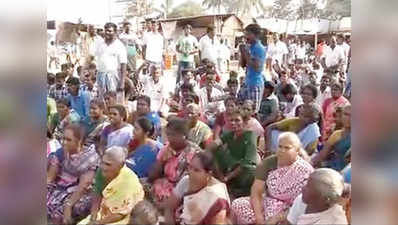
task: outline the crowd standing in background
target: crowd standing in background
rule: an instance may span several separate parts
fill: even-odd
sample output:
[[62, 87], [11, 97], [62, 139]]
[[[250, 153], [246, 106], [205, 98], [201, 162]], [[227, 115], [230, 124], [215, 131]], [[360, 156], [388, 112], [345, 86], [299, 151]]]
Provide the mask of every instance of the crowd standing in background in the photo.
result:
[[[85, 34], [79, 32], [79, 41], [72, 51], [63, 50], [52, 41], [48, 49], [47, 98], [47, 216], [49, 223], [62, 224], [334, 224], [350, 224], [351, 140], [351, 86], [350, 71], [351, 51], [349, 38], [342, 35], [330, 35], [311, 49], [309, 43], [297, 36], [289, 37], [283, 34], [267, 34], [256, 24], [249, 24], [244, 31], [244, 38], [235, 46], [240, 68], [231, 69], [234, 48], [210, 26], [199, 39], [192, 35], [192, 25], [184, 25], [182, 34], [175, 40], [165, 40], [158, 22], [149, 20], [143, 32], [134, 31], [128, 22], [119, 27], [113, 23], [107, 23], [100, 34], [90, 25]], [[177, 53], [177, 66], [169, 69], [167, 56]]]

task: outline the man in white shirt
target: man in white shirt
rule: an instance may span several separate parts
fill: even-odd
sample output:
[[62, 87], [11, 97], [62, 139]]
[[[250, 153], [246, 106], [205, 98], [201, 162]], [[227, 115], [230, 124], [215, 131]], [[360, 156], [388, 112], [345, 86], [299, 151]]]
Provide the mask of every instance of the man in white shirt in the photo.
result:
[[82, 44], [82, 54], [83, 60], [82, 65], [89, 65], [91, 62], [92, 64], [92, 59], [90, 56], [96, 54], [94, 53], [96, 44], [103, 40], [103, 38], [96, 34], [95, 29], [93, 25], [88, 25], [88, 29], [86, 34], [82, 36], [81, 40]]
[[138, 38], [130, 29], [131, 24], [129, 22], [125, 22], [123, 25], [123, 33], [119, 35], [119, 39], [123, 42], [127, 50], [127, 53], [128, 65], [132, 71], [136, 71], [136, 59], [137, 51], [139, 51]]
[[165, 87], [166, 83], [163, 79], [160, 63], [155, 65], [150, 66], [150, 74], [141, 76], [140, 75], [139, 79], [143, 86], [143, 94], [149, 96], [151, 100], [151, 109], [149, 110], [156, 112], [162, 112], [162, 114], [166, 116], [168, 112], [168, 107], [166, 103], [167, 96], [166, 89]]
[[337, 45], [336, 37], [332, 35], [329, 42], [329, 46], [325, 46], [323, 51], [323, 55], [321, 57], [321, 63], [325, 71], [329, 71], [333, 72], [338, 70], [343, 72], [343, 68], [345, 57], [344, 49], [340, 46]]
[[207, 30], [207, 34], [200, 39], [199, 44], [200, 56], [201, 62], [203, 59], [207, 59], [215, 64], [217, 64], [217, 60], [218, 56], [216, 49], [218, 48], [219, 42], [217, 38], [215, 36], [214, 28], [212, 27], [208, 27]]
[[337, 45], [343, 48], [344, 52], [344, 63], [343, 67], [344, 69], [344, 73], [346, 72], [348, 64], [349, 59], [350, 45], [348, 45], [345, 41], [344, 35], [340, 34], [337, 36]]
[[124, 93], [124, 79], [126, 75], [127, 53], [126, 49], [122, 42], [116, 38], [117, 25], [113, 23], [106, 23], [104, 27], [105, 31], [104, 40], [99, 42], [96, 46], [95, 52], [95, 56], [97, 64], [98, 75], [97, 76], [97, 81], [99, 93], [99, 97], [103, 99], [103, 94], [108, 91], [115, 91], [119, 93]]
[[301, 64], [305, 62], [304, 61], [306, 53], [306, 48], [304, 44], [304, 41], [300, 40], [298, 47], [297, 45], [296, 54], [296, 59], [297, 63]]
[[218, 58], [217, 63], [219, 72], [222, 73], [226, 73], [227, 71], [228, 66], [228, 62], [230, 58], [231, 52], [225, 42], [226, 42], [225, 39], [221, 39], [218, 48]]
[[156, 21], [152, 21], [151, 24], [151, 28], [152, 28], [151, 32], [146, 33], [143, 38], [143, 44], [144, 60], [146, 60], [156, 64], [161, 64], [163, 60], [164, 40], [163, 36], [158, 32], [159, 25]]
[[287, 64], [287, 57], [289, 52], [287, 46], [284, 42], [280, 40], [280, 38], [278, 34], [275, 34], [274, 36], [275, 44], [273, 48], [272, 55], [270, 56], [272, 59], [272, 64], [278, 63], [280, 67], [284, 64]]
[[180, 53], [178, 70], [177, 74], [176, 83], [180, 83], [179, 82], [181, 78], [181, 71], [187, 68], [194, 68], [194, 55], [199, 52], [199, 44], [196, 38], [192, 34], [191, 36], [192, 26], [188, 24], [184, 26], [184, 33], [180, 38], [177, 43], [176, 48], [177, 52]]
[[203, 112], [208, 121], [208, 123], [211, 127], [214, 124], [216, 116], [216, 114], [222, 111], [224, 107], [223, 106], [222, 101], [212, 101], [213, 99], [217, 99], [225, 94], [220, 90], [214, 87], [216, 80], [216, 76], [214, 72], [209, 72], [206, 76], [206, 86], [201, 89], [200, 88], [199, 95], [200, 105]]

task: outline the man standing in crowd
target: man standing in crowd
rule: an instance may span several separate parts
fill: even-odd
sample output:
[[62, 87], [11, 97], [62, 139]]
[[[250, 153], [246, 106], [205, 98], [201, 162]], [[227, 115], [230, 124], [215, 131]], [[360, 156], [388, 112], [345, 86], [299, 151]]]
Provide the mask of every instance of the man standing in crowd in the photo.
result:
[[181, 71], [187, 68], [194, 68], [194, 55], [199, 52], [198, 48], [199, 44], [196, 38], [192, 35], [191, 34], [192, 26], [188, 24], [184, 27], [184, 33], [182, 37], [178, 40], [176, 48], [177, 52], [180, 53], [180, 56], [178, 68], [176, 83], [178, 84], [181, 78]]
[[275, 34], [274, 37], [275, 44], [273, 53], [271, 56], [272, 60], [272, 64], [278, 63], [279, 67], [280, 67], [283, 65], [287, 64], [287, 59], [289, 51], [288, 50], [286, 43], [281, 40], [281, 36], [283, 35]]
[[347, 71], [347, 70], [350, 54], [349, 55], [350, 49], [350, 45], [348, 45], [345, 41], [344, 35], [340, 34], [337, 37], [337, 45], [341, 47], [344, 51], [344, 59], [343, 64], [344, 62], [343, 69], [344, 69], [343, 72], [346, 73]]
[[259, 39], [261, 32], [261, 27], [257, 24], [249, 24], [245, 29], [246, 38], [250, 46], [246, 47], [242, 52], [242, 56], [247, 63], [246, 75], [245, 80], [245, 86], [239, 91], [238, 98], [243, 101], [248, 99], [253, 101], [255, 105], [255, 112], [258, 112], [263, 95], [264, 87], [264, 73], [263, 75], [266, 52], [264, 47]]
[[301, 40], [300, 39], [299, 44], [296, 49], [296, 63], [299, 64], [303, 64], [305, 62], [306, 50], [305, 45], [303, 44], [305, 44], [303, 40]]
[[157, 64], [161, 64], [163, 60], [164, 39], [162, 35], [158, 32], [159, 25], [156, 21], [152, 21], [151, 24], [151, 32], [148, 32], [144, 34], [143, 41], [143, 51], [144, 55], [143, 56], [144, 60]]
[[92, 61], [93, 60], [90, 56], [94, 54], [95, 49], [95, 45], [99, 42], [103, 40], [98, 34], [97, 36], [95, 29], [93, 25], [88, 25], [87, 32], [87, 34], [82, 37], [82, 53], [83, 61], [82, 65], [89, 65]]
[[329, 46], [325, 46], [323, 50], [323, 54], [321, 57], [321, 63], [325, 71], [334, 73], [336, 71], [343, 71], [343, 66], [345, 57], [343, 48], [337, 45], [337, 41], [335, 36], [330, 36]]
[[207, 59], [215, 64], [217, 64], [217, 52], [216, 50], [219, 44], [218, 40], [215, 36], [214, 28], [212, 27], [208, 27], [207, 30], [207, 34], [200, 39], [199, 44], [200, 56], [201, 62], [203, 59]]
[[123, 93], [124, 89], [124, 79], [126, 75], [127, 54], [126, 49], [121, 41], [116, 38], [117, 26], [113, 23], [106, 23], [104, 27], [105, 31], [105, 39], [96, 45], [95, 56], [97, 64], [98, 75], [97, 76], [97, 80], [99, 92], [99, 97], [103, 98], [104, 93], [110, 91], [116, 91], [119, 93]]
[[130, 29], [131, 24], [129, 22], [125, 22], [123, 25], [123, 33], [119, 36], [120, 40], [124, 43], [127, 50], [127, 53], [128, 65], [132, 71], [136, 71], [136, 57], [138, 50], [139, 52], [138, 38]]

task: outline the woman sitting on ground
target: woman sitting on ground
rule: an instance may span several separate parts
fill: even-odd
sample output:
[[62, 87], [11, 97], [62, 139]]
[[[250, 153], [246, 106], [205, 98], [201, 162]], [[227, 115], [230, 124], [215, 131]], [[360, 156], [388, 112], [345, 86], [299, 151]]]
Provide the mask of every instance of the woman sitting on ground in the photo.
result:
[[231, 127], [229, 123], [229, 117], [233, 111], [234, 112], [237, 108], [237, 99], [234, 97], [230, 97], [225, 100], [224, 99], [225, 111], [217, 114], [213, 131], [215, 139], [220, 137], [223, 133], [231, 130]]
[[100, 153], [103, 154], [104, 149], [114, 146], [127, 147], [133, 137], [133, 133], [134, 127], [126, 122], [127, 118], [127, 113], [126, 108], [122, 105], [114, 105], [109, 107], [109, 115], [110, 125], [106, 126], [103, 130], [100, 140]]
[[155, 201], [158, 203], [164, 202], [170, 195], [174, 187], [187, 172], [188, 163], [197, 151], [201, 151], [200, 147], [193, 143], [187, 139], [188, 127], [187, 121], [179, 118], [173, 118], [168, 123], [166, 127], [166, 133], [168, 144], [158, 153], [156, 162], [154, 167], [149, 174], [148, 181], [153, 184], [152, 190]]
[[327, 167], [340, 171], [348, 164], [346, 161], [346, 155], [351, 147], [351, 107], [352, 106], [348, 105], [344, 107], [342, 120], [344, 125], [343, 129], [335, 131], [329, 138], [325, 144], [323, 148], [312, 160], [313, 166], [318, 166], [322, 163]]
[[151, 121], [144, 117], [140, 117], [135, 121], [134, 128], [134, 139], [129, 143], [128, 150], [129, 151], [128, 156], [126, 162], [127, 167], [135, 172], [139, 178], [144, 178], [148, 177], [149, 172], [152, 168], [156, 161], [156, 157], [158, 153], [163, 146], [160, 142], [153, 140], [152, 137], [154, 133], [154, 126]]
[[309, 158], [301, 146], [300, 140], [296, 134], [291, 132], [287, 132], [279, 135], [279, 144], [278, 149], [275, 155], [270, 156], [262, 161], [257, 167], [255, 180], [251, 188], [251, 192], [250, 197], [246, 197], [235, 199], [232, 203], [232, 212], [236, 220], [235, 224], [275, 224], [280, 221], [280, 218], [284, 218], [285, 213], [297, 196], [299, 195], [309, 176], [313, 172], [313, 168], [310, 163], [305, 160]]
[[144, 192], [138, 178], [125, 164], [127, 153], [126, 149], [118, 146], [114, 146], [107, 149], [103, 155], [100, 169], [98, 169], [95, 177], [94, 194], [94, 198], [90, 216], [79, 222], [80, 225], [93, 224], [126, 224], [129, 222], [131, 213], [136, 204], [144, 199]]
[[346, 214], [343, 208], [339, 203], [342, 199], [344, 188], [344, 182], [342, 176], [337, 171], [326, 168], [322, 168], [314, 171], [310, 176], [306, 185], [303, 187], [302, 194], [297, 197], [294, 202], [287, 215], [287, 221], [291, 224], [303, 224], [307, 225], [320, 224], [348, 224]]
[[[214, 178], [212, 170], [214, 167], [213, 157], [211, 153], [207, 152], [198, 152], [193, 158], [188, 167], [188, 175], [181, 179], [174, 190], [170, 198], [165, 212], [166, 222], [168, 224], [175, 224], [177, 221], [182, 224], [228, 224], [227, 216], [229, 212], [230, 201], [226, 185], [215, 178]], [[182, 204], [182, 211], [176, 211]]]
[[97, 148], [98, 148], [102, 132], [105, 127], [109, 125], [107, 118], [104, 114], [104, 106], [99, 99], [93, 99], [90, 103], [90, 107], [89, 116], [88, 120], [83, 122], [84, 126], [86, 130], [86, 137], [84, 145], [86, 146], [90, 146], [91, 144], [95, 144], [97, 150]]
[[250, 191], [250, 187], [254, 179], [254, 175], [257, 159], [257, 155], [256, 146], [257, 148], [256, 136], [253, 131], [245, 130], [244, 125], [242, 112], [236, 109], [230, 116], [229, 118], [232, 130], [221, 135], [220, 139], [216, 139], [209, 147], [209, 149], [214, 151], [217, 166], [216, 177], [227, 184], [229, 192], [232, 197], [237, 197], [249, 195]]
[[335, 83], [331, 85], [331, 93], [332, 97], [328, 99], [325, 100], [322, 106], [322, 110], [324, 115], [324, 119], [323, 123], [324, 125], [323, 134], [322, 136], [323, 140], [327, 140], [332, 133], [334, 126], [335, 126], [333, 114], [335, 113], [337, 107], [342, 106], [349, 104], [349, 102], [343, 95], [343, 85], [340, 83]]
[[78, 113], [71, 108], [71, 104], [69, 100], [64, 98], [63, 98], [56, 100], [56, 105], [57, 111], [51, 119], [52, 119], [49, 124], [49, 130], [53, 137], [60, 142], [61, 142], [63, 138], [64, 130], [67, 126], [71, 124], [75, 124], [79, 123], [81, 119]]
[[243, 113], [244, 127], [244, 129], [253, 131], [257, 137], [257, 139], [258, 141], [260, 137], [264, 136], [264, 129], [259, 121], [254, 117], [253, 118], [255, 107], [255, 106], [252, 100], [245, 100], [241, 106], [240, 107]]
[[63, 147], [59, 149], [54, 153], [51, 153], [48, 159], [49, 164], [47, 172], [47, 216], [50, 222], [56, 224], [62, 223], [67, 224], [78, 221], [85, 217], [89, 214], [91, 202], [91, 197], [89, 194], [89, 188], [92, 183], [96, 169], [99, 163], [99, 156], [96, 152], [94, 145], [87, 147], [83, 147], [84, 132], [82, 127], [76, 124], [71, 124], [65, 128], [63, 140]]
[[294, 118], [289, 118], [269, 125], [266, 129], [266, 144], [267, 142], [266, 150], [270, 153], [275, 152], [277, 148], [277, 144], [278, 136], [281, 134], [279, 133], [288, 131], [296, 133], [299, 137], [302, 145], [308, 154], [312, 154], [316, 149], [321, 132], [318, 124], [320, 120], [320, 109], [317, 105], [313, 104], [303, 105], [301, 110], [299, 110], [299, 116]]

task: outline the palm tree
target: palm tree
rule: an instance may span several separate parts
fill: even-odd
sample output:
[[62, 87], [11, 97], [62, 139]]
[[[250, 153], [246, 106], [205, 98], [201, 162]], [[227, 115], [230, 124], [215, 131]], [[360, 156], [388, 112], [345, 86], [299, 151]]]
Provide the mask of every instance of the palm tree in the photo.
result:
[[263, 0], [228, 0], [229, 4], [227, 6], [227, 11], [231, 13], [236, 13], [239, 15], [249, 15], [252, 11], [252, 9], [255, 9], [257, 13], [258, 12], [262, 12], [267, 9], [266, 8], [263, 3]]
[[205, 10], [203, 8], [201, 4], [191, 0], [190, 0], [181, 4], [173, 9], [168, 16], [169, 18], [186, 17], [191, 16], [195, 16], [204, 15]]
[[153, 6], [154, 4], [154, 0], [135, 0], [128, 4], [127, 9], [127, 13], [126, 18], [137, 17], [141, 17], [153, 13], [155, 10]]
[[168, 18], [168, 17], [171, 12], [174, 2], [174, 0], [163, 0], [165, 1], [161, 4], [160, 8], [161, 6], [161, 11], [163, 15], [164, 18]]
[[220, 14], [221, 12], [221, 8], [224, 7], [228, 6], [231, 1], [229, 0], [204, 0], [202, 3], [202, 5], [207, 7], [207, 9], [217, 9], [217, 13]]

